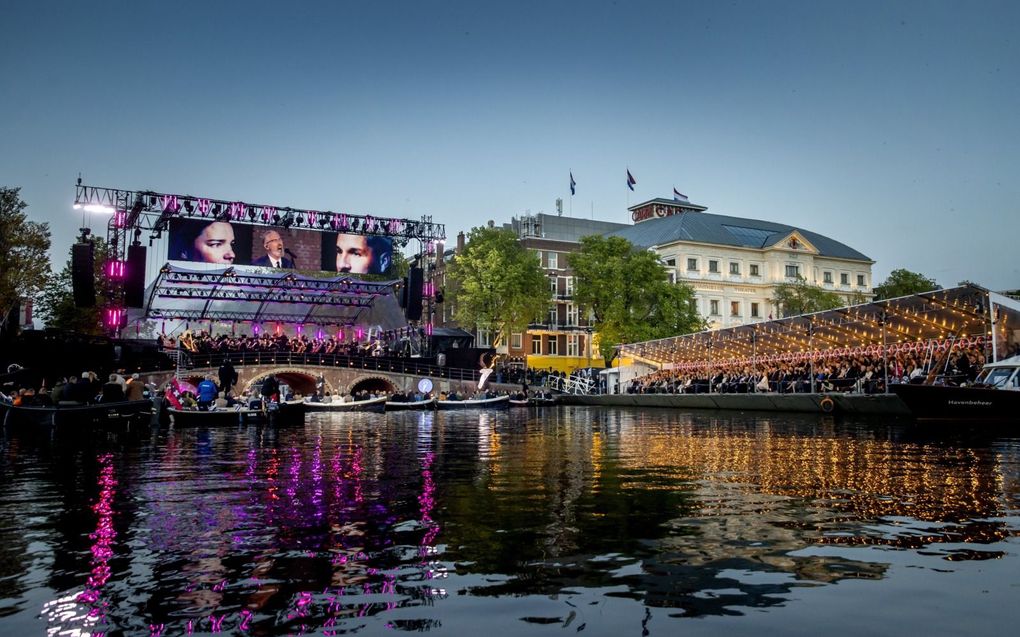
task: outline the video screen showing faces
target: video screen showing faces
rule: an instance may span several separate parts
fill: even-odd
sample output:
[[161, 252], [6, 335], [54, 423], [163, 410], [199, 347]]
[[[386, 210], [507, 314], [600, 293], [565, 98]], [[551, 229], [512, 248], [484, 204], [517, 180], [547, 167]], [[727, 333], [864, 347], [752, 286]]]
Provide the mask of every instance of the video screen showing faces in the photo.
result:
[[334, 272], [338, 273], [386, 275], [391, 273], [393, 250], [392, 240], [388, 237], [368, 236], [355, 234], [327, 233], [298, 229], [261, 227], [204, 219], [177, 219], [171, 221], [169, 228], [169, 259], [175, 261], [254, 266], [276, 269]]

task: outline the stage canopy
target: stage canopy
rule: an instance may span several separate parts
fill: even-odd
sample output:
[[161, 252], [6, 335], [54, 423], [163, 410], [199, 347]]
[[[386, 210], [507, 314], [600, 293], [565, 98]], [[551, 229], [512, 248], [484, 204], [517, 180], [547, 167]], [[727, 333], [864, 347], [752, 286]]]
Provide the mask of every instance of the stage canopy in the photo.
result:
[[944, 351], [955, 343], [995, 344], [997, 358], [1005, 357], [1008, 346], [1016, 342], [1014, 331], [1020, 329], [1020, 302], [974, 285], [953, 288], [724, 329], [622, 345], [621, 355], [658, 368], [692, 369], [725, 364], [749, 364], [805, 360], [812, 352], [815, 358], [856, 354], [879, 355], [884, 353]]
[[211, 267], [184, 268], [168, 262], [147, 290], [146, 318], [197, 321], [248, 321], [256, 323], [288, 323], [307, 326], [355, 326], [376, 327], [383, 330], [399, 329], [407, 324], [394, 293], [401, 281], [371, 282], [345, 276], [322, 278], [299, 275], [292, 272], [240, 267], [215, 268]]

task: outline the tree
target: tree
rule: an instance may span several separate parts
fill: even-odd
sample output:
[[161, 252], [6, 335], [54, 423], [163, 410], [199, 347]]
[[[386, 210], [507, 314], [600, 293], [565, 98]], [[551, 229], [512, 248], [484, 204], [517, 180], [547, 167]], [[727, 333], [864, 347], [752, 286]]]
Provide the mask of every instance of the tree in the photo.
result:
[[787, 317], [816, 312], [844, 306], [845, 302], [840, 295], [809, 284], [803, 277], [799, 277], [795, 283], [783, 283], [776, 286], [774, 295], [770, 300], [778, 309], [780, 316]]
[[545, 315], [551, 300], [550, 286], [537, 255], [525, 249], [511, 230], [491, 228], [472, 228], [465, 249], [453, 259], [447, 270], [448, 295], [454, 306], [454, 316], [461, 325], [487, 329], [493, 336], [493, 343], [498, 346], [507, 340], [511, 332], [523, 332], [535, 317]]
[[904, 269], [896, 269], [890, 273], [889, 277], [882, 283], [874, 288], [875, 300], [880, 300], [901, 297], [929, 291], [941, 289], [934, 279], [930, 279], [920, 274]]
[[50, 268], [50, 262], [47, 255], [50, 245], [49, 224], [29, 221], [24, 211], [28, 206], [20, 197], [20, 188], [0, 187], [0, 323], [6, 318], [21, 297], [33, 297], [45, 285]]
[[102, 270], [109, 253], [107, 244], [101, 237], [92, 238], [94, 249], [94, 283], [96, 287], [96, 306], [89, 308], [79, 308], [74, 304], [72, 281], [72, 262], [70, 257], [60, 272], [48, 276], [46, 288], [39, 297], [38, 308], [48, 327], [68, 330], [81, 333], [99, 335], [103, 334], [100, 308], [104, 306], [108, 293], [107, 279]]
[[575, 275], [575, 300], [582, 312], [591, 313], [599, 339], [599, 350], [607, 366], [611, 364], [616, 344], [649, 340], [699, 331], [705, 328], [705, 322], [695, 309], [693, 288], [685, 284], [671, 284], [666, 270], [654, 253], [638, 248], [621, 237], [603, 237], [594, 235], [581, 238], [581, 249], [567, 257]]

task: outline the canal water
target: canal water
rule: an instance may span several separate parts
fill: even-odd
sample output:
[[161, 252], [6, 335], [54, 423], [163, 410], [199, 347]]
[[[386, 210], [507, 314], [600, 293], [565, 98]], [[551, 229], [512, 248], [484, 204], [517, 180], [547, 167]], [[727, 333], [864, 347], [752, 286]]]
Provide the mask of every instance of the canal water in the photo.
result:
[[1020, 434], [1014, 431], [920, 427], [910, 423], [784, 415], [562, 407], [535, 411], [311, 415], [301, 428], [162, 429], [91, 435], [6, 430], [0, 449], [0, 635], [296, 635], [393, 634], [395, 630], [453, 635], [927, 635], [1003, 635], [1020, 626]]

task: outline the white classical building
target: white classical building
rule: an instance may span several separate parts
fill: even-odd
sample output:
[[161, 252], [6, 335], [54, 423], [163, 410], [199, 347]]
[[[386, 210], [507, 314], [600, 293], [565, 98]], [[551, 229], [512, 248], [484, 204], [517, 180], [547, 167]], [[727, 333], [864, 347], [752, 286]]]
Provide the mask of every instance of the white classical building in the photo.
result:
[[654, 199], [629, 207], [635, 225], [611, 232], [608, 236], [620, 236], [639, 246], [655, 251], [677, 280], [690, 284], [695, 290], [699, 310], [713, 329], [730, 327], [779, 317], [771, 302], [777, 284], [797, 281], [798, 276], [826, 290], [840, 294], [849, 304], [872, 299], [872, 259], [844, 244], [811, 231], [779, 223], [706, 213], [707, 207], [684, 201]]

